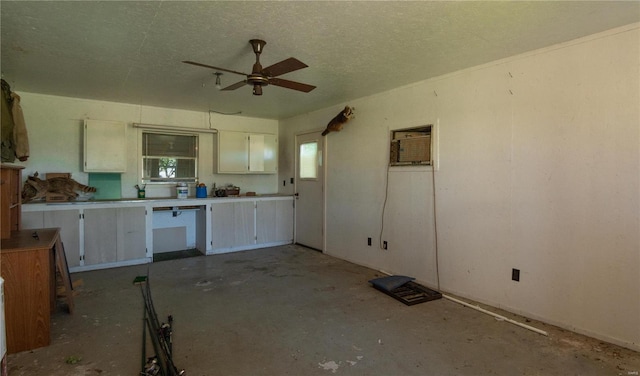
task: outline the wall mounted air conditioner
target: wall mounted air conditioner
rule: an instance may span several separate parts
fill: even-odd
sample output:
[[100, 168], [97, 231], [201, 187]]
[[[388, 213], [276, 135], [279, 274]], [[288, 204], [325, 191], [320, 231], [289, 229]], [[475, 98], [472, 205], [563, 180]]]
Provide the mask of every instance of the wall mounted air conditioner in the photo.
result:
[[391, 131], [390, 159], [389, 166], [424, 165], [431, 165], [432, 158], [431, 155], [431, 131], [432, 127], [430, 125], [420, 127]]

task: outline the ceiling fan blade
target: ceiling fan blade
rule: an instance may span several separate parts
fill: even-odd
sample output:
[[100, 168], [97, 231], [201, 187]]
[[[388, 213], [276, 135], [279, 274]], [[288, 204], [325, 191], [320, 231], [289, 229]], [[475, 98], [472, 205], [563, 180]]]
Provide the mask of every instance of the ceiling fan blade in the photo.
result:
[[282, 61], [265, 68], [262, 71], [263, 75], [270, 77], [274, 77], [297, 70], [308, 67], [306, 64], [292, 57]]
[[286, 88], [300, 91], [305, 92], [309, 92], [316, 88], [316, 86], [306, 84], [278, 78], [269, 78], [269, 84]]
[[241, 72], [231, 70], [208, 65], [200, 63], [189, 61], [183, 61], [183, 63], [199, 66], [212, 69], [236, 74], [243, 75], [247, 76], [248, 74]]
[[245, 80], [238, 82], [222, 89], [221, 90], [223, 91], [234, 90], [241, 87], [246, 85], [247, 84], [246, 80]]

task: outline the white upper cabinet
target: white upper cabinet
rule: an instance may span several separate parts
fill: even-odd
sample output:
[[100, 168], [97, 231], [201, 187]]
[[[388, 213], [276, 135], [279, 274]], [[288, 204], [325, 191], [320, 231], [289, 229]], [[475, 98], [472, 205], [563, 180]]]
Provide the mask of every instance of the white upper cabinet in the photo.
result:
[[264, 171], [265, 164], [264, 157], [265, 139], [264, 135], [252, 134], [254, 135], [249, 135], [249, 171], [252, 172], [258, 171], [260, 172]]
[[127, 128], [126, 123], [113, 121], [85, 120], [84, 129], [84, 172], [126, 172], [126, 165], [127, 159], [126, 150], [127, 141], [126, 136]]
[[218, 131], [218, 173], [248, 173], [249, 155], [248, 133], [236, 132]]
[[217, 138], [217, 173], [224, 173], [248, 174], [255, 173], [277, 173], [277, 139], [275, 135], [271, 134], [263, 134], [243, 132], [223, 131], [219, 131]]
[[275, 135], [271, 134], [264, 134], [264, 146], [262, 155], [263, 157], [263, 164], [264, 168], [261, 172], [268, 173], [277, 173], [278, 167], [278, 158], [277, 160], [278, 150], [277, 139]]

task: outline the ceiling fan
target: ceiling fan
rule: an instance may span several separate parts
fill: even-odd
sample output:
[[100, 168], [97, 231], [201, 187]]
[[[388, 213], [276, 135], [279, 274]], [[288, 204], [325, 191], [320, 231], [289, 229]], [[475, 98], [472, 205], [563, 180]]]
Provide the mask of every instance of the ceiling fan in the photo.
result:
[[252, 74], [245, 73], [223, 68], [216, 67], [191, 61], [182, 61], [185, 63], [212, 69], [246, 76], [245, 79], [220, 90], [234, 90], [245, 85], [253, 85], [253, 95], [262, 95], [262, 87], [270, 84], [277, 86], [304, 92], [309, 92], [317, 87], [315, 86], [283, 79], [277, 77], [281, 75], [307, 67], [304, 63], [292, 57], [279, 62], [265, 68], [263, 68], [259, 61], [260, 55], [267, 42], [257, 39], [253, 39], [249, 41], [256, 56], [256, 61], [253, 65]]

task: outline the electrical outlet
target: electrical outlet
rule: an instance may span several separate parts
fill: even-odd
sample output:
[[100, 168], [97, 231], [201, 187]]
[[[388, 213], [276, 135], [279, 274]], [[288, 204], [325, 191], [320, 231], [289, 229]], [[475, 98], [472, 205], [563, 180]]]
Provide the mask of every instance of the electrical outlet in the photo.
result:
[[294, 179], [292, 176], [290, 179], [290, 184], [294, 184]]
[[368, 243], [368, 246], [371, 246], [372, 244], [372, 239], [370, 236], [368, 239], [367, 245]]
[[286, 186], [286, 180], [283, 180], [283, 186]]
[[520, 279], [520, 271], [521, 270], [513, 268], [515, 269], [512, 269], [512, 280], [515, 281], [519, 281]]
[[387, 241], [383, 241], [383, 249], [385, 249], [386, 251], [388, 244], [387, 246]]

